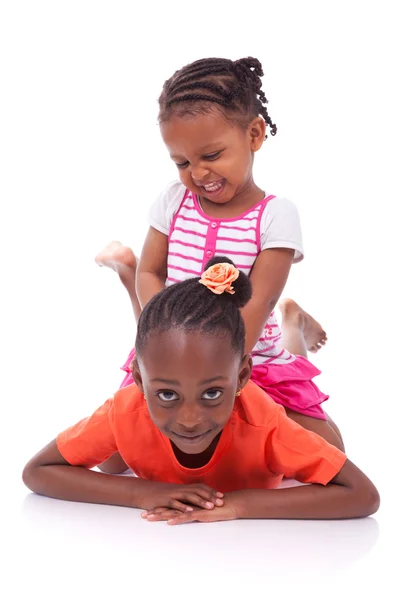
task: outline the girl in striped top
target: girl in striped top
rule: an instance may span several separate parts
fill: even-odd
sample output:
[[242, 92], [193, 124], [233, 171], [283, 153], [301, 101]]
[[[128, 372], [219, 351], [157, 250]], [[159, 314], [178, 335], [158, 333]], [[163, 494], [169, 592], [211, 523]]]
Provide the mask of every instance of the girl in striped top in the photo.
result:
[[[130, 249], [115, 241], [96, 257], [98, 264], [116, 269], [131, 299], [136, 319], [149, 300], [165, 286], [201, 275], [207, 262], [215, 255], [226, 255], [250, 278], [253, 288], [253, 297], [242, 312], [246, 330], [246, 352], [250, 352], [254, 365], [252, 379], [276, 401], [284, 406], [288, 415], [306, 428], [316, 432], [341, 449], [343, 445], [339, 430], [320, 406], [327, 398], [311, 380], [321, 372], [307, 360], [307, 351], [317, 351], [326, 341], [326, 335], [321, 326], [292, 300], [281, 302], [282, 326], [281, 331], [273, 310], [285, 286], [292, 264], [303, 259], [301, 228], [296, 208], [290, 201], [266, 193], [255, 184], [252, 171], [254, 155], [262, 146], [268, 126], [273, 137], [276, 133], [276, 127], [269, 117], [266, 106], [267, 100], [262, 88], [262, 66], [256, 58], [246, 58], [235, 61], [214, 58], [199, 60], [177, 71], [164, 85], [159, 101], [159, 119], [162, 138], [179, 172], [179, 180], [169, 184], [152, 206], [149, 217], [150, 226], [139, 262]], [[123, 368], [127, 374], [121, 386], [132, 384], [131, 363], [134, 355], [132, 351]], [[304, 333], [299, 340], [298, 327]]]

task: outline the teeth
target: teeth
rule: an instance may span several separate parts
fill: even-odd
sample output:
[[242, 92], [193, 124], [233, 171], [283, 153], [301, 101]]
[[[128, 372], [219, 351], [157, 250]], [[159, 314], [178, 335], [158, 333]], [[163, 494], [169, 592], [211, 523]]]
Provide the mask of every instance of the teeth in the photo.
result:
[[205, 186], [204, 187], [205, 190], [208, 191], [215, 191], [219, 190], [222, 186], [222, 182], [217, 182], [219, 183], [212, 183]]

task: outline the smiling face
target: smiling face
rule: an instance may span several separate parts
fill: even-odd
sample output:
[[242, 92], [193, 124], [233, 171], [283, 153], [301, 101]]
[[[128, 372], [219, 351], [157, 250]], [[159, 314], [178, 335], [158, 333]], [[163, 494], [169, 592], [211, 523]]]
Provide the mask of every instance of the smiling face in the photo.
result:
[[225, 204], [236, 198], [242, 198], [258, 190], [254, 183], [252, 176], [253, 155], [262, 145], [265, 134], [265, 121], [259, 117], [254, 118], [246, 128], [226, 119], [220, 110], [214, 109], [207, 113], [180, 117], [175, 115], [160, 124], [161, 133], [172, 159], [176, 163], [182, 183], [194, 193], [216, 204]]
[[187, 332], [173, 329], [168, 331], [152, 334], [141, 356], [139, 355], [133, 371], [133, 377], [146, 396], [151, 419], [160, 431], [171, 440], [180, 451], [186, 454], [199, 454], [205, 452], [218, 436], [230, 418], [234, 405], [237, 390], [246, 384], [251, 374], [251, 359], [247, 356], [242, 358], [232, 347], [228, 335], [223, 337], [193, 332]]

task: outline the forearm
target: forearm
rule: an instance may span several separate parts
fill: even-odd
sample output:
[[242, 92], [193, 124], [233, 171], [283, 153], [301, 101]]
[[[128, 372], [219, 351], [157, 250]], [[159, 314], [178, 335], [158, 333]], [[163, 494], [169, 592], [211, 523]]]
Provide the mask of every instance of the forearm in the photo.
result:
[[162, 276], [151, 272], [143, 271], [138, 271], [136, 278], [136, 289], [138, 298], [142, 309], [151, 299], [151, 298], [161, 291], [165, 286], [165, 277], [163, 274]]
[[[335, 484], [321, 485], [313, 484], [297, 487], [273, 490], [243, 490], [236, 493], [239, 506], [239, 518], [258, 519], [337, 519], [365, 517], [376, 512], [378, 505], [378, 495], [368, 491], [364, 494], [347, 487]], [[227, 505], [227, 495], [225, 499]]]
[[43, 466], [33, 467], [29, 470], [24, 472], [23, 479], [28, 488], [38, 494], [64, 500], [91, 503], [116, 505], [137, 508], [144, 508], [143, 500], [149, 487], [156, 485], [149, 481], [132, 477], [120, 477], [89, 470], [85, 468], [68, 465], [47, 465]]
[[246, 306], [240, 311], [245, 325], [245, 355], [251, 352], [262, 334], [265, 325], [269, 317], [277, 302], [278, 298], [267, 303], [261, 302], [254, 297], [253, 297]]

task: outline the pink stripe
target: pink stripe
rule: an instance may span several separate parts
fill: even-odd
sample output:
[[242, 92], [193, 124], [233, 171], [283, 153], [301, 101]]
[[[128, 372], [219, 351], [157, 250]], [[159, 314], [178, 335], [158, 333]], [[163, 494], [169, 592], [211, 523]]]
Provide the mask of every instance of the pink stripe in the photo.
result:
[[265, 348], [264, 349], [253, 352], [252, 353], [253, 355], [257, 355], [266, 354], [270, 351], [274, 350], [276, 346], [274, 345], [276, 344], [272, 344], [272, 345]]
[[199, 232], [184, 229], [178, 226], [175, 226], [173, 230], [174, 231], [180, 231], [184, 233], [196, 235], [200, 237], [206, 238], [206, 236], [205, 234], [197, 233]]
[[204, 247], [193, 244], [185, 242], [183, 242], [179, 240], [171, 240], [172, 243], [177, 243], [183, 246], [190, 247], [198, 249], [202, 251]]
[[181, 210], [184, 205], [184, 201], [185, 202], [188, 195], [188, 189], [186, 189], [181, 203], [173, 219], [170, 227], [169, 236], [169, 241], [170, 241], [172, 236], [173, 230], [174, 227], [178, 216]]
[[272, 345], [257, 351], [251, 353], [254, 355], [259, 355], [267, 353], [270, 351], [274, 350], [276, 348], [276, 344], [274, 342]]
[[[236, 238], [231, 238], [220, 236], [217, 238], [218, 240], [236, 242]], [[239, 242], [244, 242], [251, 243], [257, 245], [257, 243], [255, 240], [247, 239], [239, 239]]]
[[257, 252], [253, 253], [240, 251], [224, 250], [224, 249], [217, 248], [217, 252], [220, 256], [222, 254], [226, 255], [230, 254], [242, 256], [253, 256], [257, 257]]
[[[243, 217], [241, 217], [235, 220], [249, 220], [251, 221], [257, 219], [258, 215], [254, 215], [251, 217], [247, 216]], [[259, 212], [259, 208], [258, 208], [253, 212]]]
[[183, 209], [188, 210], [195, 210], [195, 207], [193, 206], [189, 206], [185, 204], [182, 207]]
[[183, 280], [179, 280], [169, 277], [167, 277], [168, 282], [169, 281], [172, 281], [176, 283], [179, 283]]
[[185, 221], [190, 221], [196, 223], [198, 223], [202, 225], [207, 226], [209, 225], [209, 222], [206, 222], [198, 219], [186, 217], [180, 214], [178, 217], [179, 218]]
[[[188, 256], [175, 252], [168, 252], [168, 256], [174, 256], [188, 260], [191, 260], [200, 263], [202, 262], [202, 259], [198, 259], [194, 257], [190, 256]], [[236, 266], [238, 266], [237, 264]], [[239, 268], [241, 268], [240, 266]]]
[[279, 354], [265, 361], [264, 360], [264, 364], [272, 362], [277, 359], [281, 357], [284, 353], [287, 350], [283, 349]]
[[181, 271], [185, 273], [194, 274], [192, 275], [200, 276], [201, 274], [202, 273], [192, 270], [188, 269], [170, 264], [168, 264], [167, 267], [176, 270]]
[[235, 264], [235, 265], [237, 268], [243, 270], [241, 269], [246, 269], [250, 270], [252, 267], [252, 265], [247, 265]]
[[[260, 337], [258, 341], [260, 342], [263, 341], [277, 340], [277, 339], [281, 338], [282, 334], [280, 332], [278, 335], [265, 337]], [[277, 325], [276, 326], [277, 328]]]
[[[233, 229], [241, 231], [249, 231], [251, 230], [256, 231], [256, 227], [252, 227], [246, 228], [230, 225], [227, 225], [222, 223], [220, 228]], [[222, 238], [217, 238], [220, 239]]]

